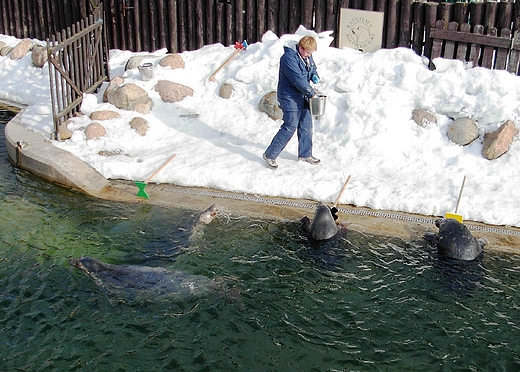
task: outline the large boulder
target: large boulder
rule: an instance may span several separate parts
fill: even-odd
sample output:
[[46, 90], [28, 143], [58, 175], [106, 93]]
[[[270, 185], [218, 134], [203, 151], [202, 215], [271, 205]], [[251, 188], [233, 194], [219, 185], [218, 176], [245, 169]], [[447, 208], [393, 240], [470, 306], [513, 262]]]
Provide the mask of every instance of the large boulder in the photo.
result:
[[260, 101], [258, 105], [259, 111], [264, 112], [273, 120], [281, 120], [283, 117], [283, 113], [279, 106], [277, 98], [277, 91], [272, 91], [263, 96]]
[[414, 109], [412, 113], [412, 118], [419, 126], [426, 127], [430, 125], [431, 124], [437, 124], [437, 119], [435, 115], [422, 108], [417, 108], [419, 109]]
[[147, 122], [144, 118], [138, 117], [136, 117], [132, 119], [130, 123], [129, 123], [131, 128], [134, 129], [137, 134], [141, 136], [145, 136], [147, 132], [149, 127]]
[[90, 123], [85, 130], [85, 135], [87, 140], [96, 139], [102, 137], [106, 135], [106, 131], [104, 127], [101, 124], [97, 123]]
[[138, 56], [134, 56], [130, 57], [125, 66], [125, 71], [136, 68], [138, 68], [143, 60], [146, 58], [146, 55], [136, 55]]
[[68, 119], [67, 120], [59, 123], [58, 126], [58, 133], [60, 140], [66, 140], [71, 138], [72, 136], [72, 132], [68, 129], [68, 125], [73, 122], [71, 121], [73, 120]]
[[34, 66], [41, 68], [44, 66], [48, 59], [47, 48], [44, 46], [39, 45], [35, 45], [32, 50], [31, 56], [32, 60]]
[[124, 84], [124, 78], [120, 76], [115, 76], [109, 83], [103, 95], [103, 102], [108, 102], [108, 93], [111, 92], [115, 91], [116, 89]]
[[164, 102], [171, 103], [178, 102], [182, 100], [188, 96], [193, 96], [194, 92], [192, 88], [180, 84], [165, 80], [161, 80], [156, 84], [154, 89], [158, 92], [161, 98]]
[[486, 134], [484, 137], [482, 153], [484, 157], [491, 160], [495, 159], [501, 156], [507, 152], [514, 138], [518, 133], [519, 131], [511, 120], [507, 120], [499, 129], [494, 132]]
[[120, 109], [134, 111], [136, 111], [142, 114], [148, 114], [153, 106], [153, 103], [144, 89], [132, 83], [128, 83], [107, 92], [107, 96], [108, 102]]
[[33, 45], [32, 41], [31, 40], [26, 38], [26, 39], [21, 40], [12, 50], [10, 54], [11, 61], [12, 60], [18, 60], [24, 57], [31, 49]]
[[176, 53], [172, 54], [169, 54], [164, 57], [159, 63], [160, 66], [165, 67], [169, 67], [172, 69], [183, 68], [185, 67], [185, 63], [180, 54]]
[[475, 121], [469, 118], [459, 118], [452, 122], [448, 129], [447, 133], [449, 140], [457, 144], [465, 146], [469, 144], [479, 137], [478, 128]]
[[233, 85], [229, 83], [223, 83], [220, 88], [219, 93], [219, 95], [221, 98], [228, 99], [230, 98], [234, 89]]
[[90, 114], [89, 118], [94, 121], [97, 120], [109, 120], [121, 117], [121, 116], [118, 112], [107, 110], [101, 110], [99, 111], [95, 111]]
[[11, 46], [7, 45], [6, 45], [1, 48], [0, 49], [0, 56], [6, 56], [11, 52], [13, 48]]

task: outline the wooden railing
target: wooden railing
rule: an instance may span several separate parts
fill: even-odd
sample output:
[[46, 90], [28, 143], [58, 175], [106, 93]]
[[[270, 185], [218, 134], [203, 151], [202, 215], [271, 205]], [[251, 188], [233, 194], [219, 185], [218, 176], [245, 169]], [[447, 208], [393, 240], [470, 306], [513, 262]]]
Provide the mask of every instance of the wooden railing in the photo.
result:
[[101, 5], [94, 14], [53, 36], [47, 40], [49, 75], [54, 127], [56, 139], [60, 140], [59, 135], [59, 128], [60, 124], [78, 112], [84, 94], [95, 92], [104, 81], [108, 80], [108, 71], [107, 67], [108, 55], [104, 42], [103, 31], [102, 9]]

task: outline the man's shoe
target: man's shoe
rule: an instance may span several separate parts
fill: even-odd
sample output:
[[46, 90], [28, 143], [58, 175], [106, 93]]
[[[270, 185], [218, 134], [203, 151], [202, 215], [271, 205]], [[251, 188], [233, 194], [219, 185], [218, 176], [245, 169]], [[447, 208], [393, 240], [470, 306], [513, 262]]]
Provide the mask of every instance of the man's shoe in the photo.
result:
[[304, 161], [309, 163], [313, 165], [316, 165], [320, 163], [321, 161], [321, 160], [316, 158], [312, 156], [308, 157], [305, 158], [303, 157], [298, 157], [299, 162], [300, 161]]
[[271, 159], [267, 158], [265, 152], [263, 155], [263, 158], [266, 162], [267, 167], [274, 170], [278, 168], [278, 166], [275, 160], [276, 159]]

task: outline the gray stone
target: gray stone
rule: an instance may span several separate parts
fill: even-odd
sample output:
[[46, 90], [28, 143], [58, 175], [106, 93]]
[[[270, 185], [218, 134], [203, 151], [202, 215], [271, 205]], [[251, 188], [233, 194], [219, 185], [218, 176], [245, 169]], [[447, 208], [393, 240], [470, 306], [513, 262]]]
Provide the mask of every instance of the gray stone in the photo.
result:
[[153, 106], [152, 101], [145, 90], [134, 84], [128, 83], [108, 92], [107, 95], [108, 102], [120, 109], [137, 111], [142, 114], [148, 114]]
[[412, 118], [419, 126], [426, 127], [431, 124], [437, 124], [437, 117], [426, 110], [421, 108], [419, 108], [412, 111]]
[[165, 80], [161, 80], [156, 84], [154, 89], [158, 92], [160, 96], [163, 101], [169, 103], [178, 102], [182, 100], [188, 96], [193, 96], [194, 92], [192, 88], [180, 84]]
[[137, 55], [139, 56], [134, 56], [130, 57], [125, 66], [125, 71], [128, 70], [132, 69], [137, 68], [146, 57], [145, 55]]
[[110, 91], [114, 91], [120, 86], [124, 84], [124, 80], [125, 79], [120, 76], [115, 76], [109, 83], [103, 95], [103, 102], [108, 102], [108, 94]]
[[122, 116], [118, 113], [114, 111], [107, 110], [103, 110], [99, 111], [93, 111], [89, 117], [92, 120], [109, 120], [121, 117]]
[[7, 45], [3, 47], [0, 50], [0, 56], [6, 56], [11, 52], [13, 48], [10, 46]]
[[185, 63], [180, 54], [176, 53], [172, 54], [169, 54], [164, 57], [159, 63], [160, 66], [165, 67], [169, 67], [172, 69], [183, 68], [185, 67]]
[[219, 91], [219, 95], [221, 98], [228, 99], [230, 98], [234, 89], [233, 85], [228, 83], [223, 83]]
[[101, 124], [97, 123], [91, 123], [91, 124], [87, 126], [86, 131], [85, 129], [86, 140], [89, 140], [98, 138], [102, 137], [106, 135], [106, 131], [104, 127]]
[[514, 138], [518, 133], [519, 131], [511, 120], [507, 120], [499, 129], [494, 132], [486, 134], [484, 137], [482, 153], [484, 157], [490, 160], [496, 159], [501, 156], [507, 152]]
[[137, 134], [141, 136], [145, 136], [149, 127], [147, 122], [144, 118], [138, 117], [136, 117], [132, 119], [130, 123], [129, 123], [131, 128], [135, 130]]
[[270, 92], [263, 96], [258, 105], [259, 111], [264, 112], [273, 120], [281, 120], [283, 117], [283, 113], [278, 104], [277, 95], [276, 91], [272, 91], [274, 92]]
[[32, 50], [31, 56], [32, 60], [34, 66], [41, 68], [44, 66], [48, 59], [47, 48], [44, 46], [39, 45], [35, 45]]
[[448, 129], [447, 133], [449, 140], [457, 144], [465, 146], [469, 144], [478, 138], [478, 128], [474, 120], [467, 118], [459, 118], [452, 122]]
[[10, 55], [11, 60], [17, 60], [23, 58], [29, 51], [32, 48], [33, 44], [31, 40], [29, 39], [23, 39], [13, 48], [10, 54]]
[[58, 134], [60, 139], [62, 140], [66, 140], [71, 138], [72, 137], [72, 133], [68, 128], [68, 124], [72, 123], [73, 122], [69, 119], [67, 120], [59, 123], [58, 126]]

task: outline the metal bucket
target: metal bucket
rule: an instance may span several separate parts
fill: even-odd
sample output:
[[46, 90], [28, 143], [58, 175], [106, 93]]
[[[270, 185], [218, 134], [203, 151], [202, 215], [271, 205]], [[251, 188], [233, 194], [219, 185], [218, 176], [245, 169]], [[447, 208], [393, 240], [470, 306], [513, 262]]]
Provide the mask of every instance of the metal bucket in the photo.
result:
[[327, 96], [325, 95], [317, 95], [316, 97], [310, 98], [309, 102], [310, 104], [310, 112], [312, 116], [317, 117], [324, 115], [325, 111], [326, 104], [326, 100]]
[[153, 64], [151, 63], [144, 63], [138, 67], [141, 79], [141, 80], [145, 81], [149, 81], [150, 80], [154, 77], [153, 68]]

